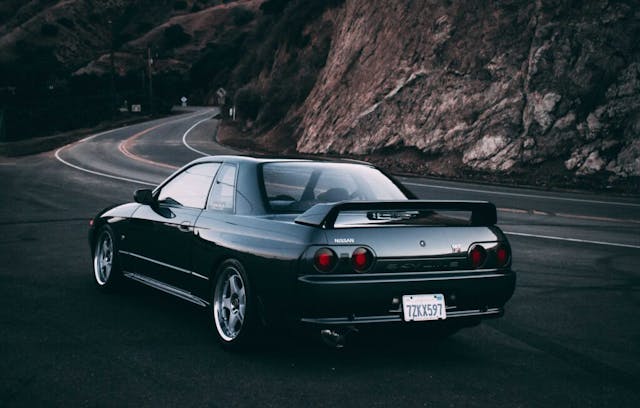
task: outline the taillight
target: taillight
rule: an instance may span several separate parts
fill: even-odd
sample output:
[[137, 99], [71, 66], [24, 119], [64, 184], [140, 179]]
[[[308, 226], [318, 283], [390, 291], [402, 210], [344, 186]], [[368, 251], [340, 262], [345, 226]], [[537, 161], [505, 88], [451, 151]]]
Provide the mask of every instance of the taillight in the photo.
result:
[[482, 266], [486, 259], [487, 255], [486, 251], [482, 246], [478, 245], [474, 245], [470, 250], [468, 255], [470, 261], [473, 268], [477, 268]]
[[371, 265], [373, 261], [373, 255], [369, 249], [362, 247], [358, 247], [353, 251], [351, 258], [353, 268], [357, 271], [360, 272], [366, 271]]
[[510, 258], [509, 252], [506, 246], [505, 246], [501, 244], [497, 247], [496, 252], [496, 262], [498, 267], [502, 267], [506, 266], [509, 262], [509, 256]]
[[329, 272], [333, 269], [335, 265], [337, 260], [337, 256], [331, 249], [327, 248], [321, 248], [316, 251], [314, 258], [314, 264], [317, 269], [322, 272]]

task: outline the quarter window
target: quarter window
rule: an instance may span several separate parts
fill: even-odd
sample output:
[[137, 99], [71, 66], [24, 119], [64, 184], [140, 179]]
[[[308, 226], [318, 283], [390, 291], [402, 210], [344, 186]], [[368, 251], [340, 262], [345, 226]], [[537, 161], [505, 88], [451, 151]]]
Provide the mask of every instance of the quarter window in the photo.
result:
[[224, 164], [221, 168], [214, 183], [210, 199], [206, 208], [226, 212], [233, 212], [234, 209], [235, 199], [236, 166], [229, 164]]
[[172, 205], [179, 205], [187, 207], [200, 208], [204, 208], [211, 184], [220, 166], [220, 163], [205, 163], [192, 166], [183, 171], [162, 187], [158, 196], [158, 201], [165, 204]]

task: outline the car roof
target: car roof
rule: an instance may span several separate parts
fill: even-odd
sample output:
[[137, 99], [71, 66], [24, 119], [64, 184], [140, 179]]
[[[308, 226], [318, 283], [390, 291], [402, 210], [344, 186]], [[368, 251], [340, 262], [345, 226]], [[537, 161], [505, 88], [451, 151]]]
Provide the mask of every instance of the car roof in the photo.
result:
[[197, 160], [194, 162], [202, 162], [219, 161], [239, 163], [251, 163], [256, 164], [274, 162], [297, 162], [340, 163], [357, 164], [376, 167], [374, 165], [368, 162], [358, 160], [328, 157], [292, 156], [271, 156], [229, 155], [215, 155], [213, 156], [207, 156]]

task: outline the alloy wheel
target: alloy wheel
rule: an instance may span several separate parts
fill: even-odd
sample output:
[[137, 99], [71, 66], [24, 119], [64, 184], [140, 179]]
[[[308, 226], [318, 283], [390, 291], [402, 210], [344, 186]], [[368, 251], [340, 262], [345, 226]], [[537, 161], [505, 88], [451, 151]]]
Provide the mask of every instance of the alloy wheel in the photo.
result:
[[100, 235], [97, 241], [94, 253], [94, 267], [95, 279], [100, 286], [105, 285], [108, 281], [112, 272], [114, 253], [113, 240], [111, 234], [105, 229]]
[[236, 339], [240, 333], [244, 325], [247, 300], [246, 297], [245, 284], [241, 274], [238, 270], [230, 266], [223, 270], [219, 275], [214, 293], [214, 306], [213, 310], [215, 323], [218, 333], [223, 340], [230, 342]]

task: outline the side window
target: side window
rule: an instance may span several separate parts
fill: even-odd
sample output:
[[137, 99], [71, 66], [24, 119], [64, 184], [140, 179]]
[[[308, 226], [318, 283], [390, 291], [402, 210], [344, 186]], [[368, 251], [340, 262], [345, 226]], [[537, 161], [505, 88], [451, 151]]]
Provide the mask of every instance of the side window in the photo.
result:
[[158, 201], [170, 205], [179, 205], [187, 207], [204, 208], [211, 185], [213, 179], [220, 166], [220, 163], [204, 163], [195, 165], [183, 171], [162, 187], [158, 196]]
[[225, 212], [233, 212], [234, 208], [236, 172], [236, 165], [224, 164], [219, 171], [213, 186], [211, 194], [208, 203], [207, 208]]

